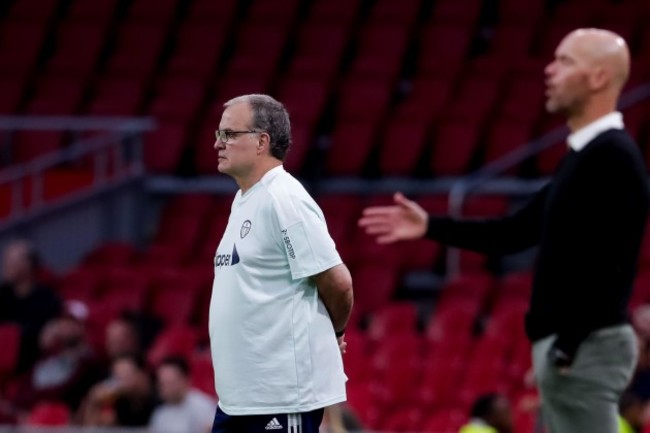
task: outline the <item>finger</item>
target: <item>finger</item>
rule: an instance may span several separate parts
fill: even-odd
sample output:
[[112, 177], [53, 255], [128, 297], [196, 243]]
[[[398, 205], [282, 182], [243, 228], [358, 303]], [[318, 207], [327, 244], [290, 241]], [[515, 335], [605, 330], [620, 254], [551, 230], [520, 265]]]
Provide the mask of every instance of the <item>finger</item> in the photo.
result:
[[393, 198], [395, 203], [400, 206], [404, 207], [408, 207], [410, 205], [412, 201], [406, 198], [401, 192], [396, 192], [398, 193], [395, 193]]
[[392, 230], [390, 226], [383, 224], [376, 224], [368, 226], [365, 229], [366, 234], [371, 235], [384, 235], [390, 233]]
[[377, 239], [377, 243], [382, 244], [390, 244], [395, 242], [399, 239], [398, 238], [395, 234], [391, 233], [388, 233], [388, 234], [381, 236], [380, 235]]
[[386, 216], [364, 216], [359, 220], [358, 224], [362, 227], [370, 225], [379, 224], [384, 224], [390, 219]]
[[363, 212], [363, 216], [388, 215], [389, 215], [394, 212], [398, 208], [395, 206], [376, 206], [372, 207], [364, 208]]

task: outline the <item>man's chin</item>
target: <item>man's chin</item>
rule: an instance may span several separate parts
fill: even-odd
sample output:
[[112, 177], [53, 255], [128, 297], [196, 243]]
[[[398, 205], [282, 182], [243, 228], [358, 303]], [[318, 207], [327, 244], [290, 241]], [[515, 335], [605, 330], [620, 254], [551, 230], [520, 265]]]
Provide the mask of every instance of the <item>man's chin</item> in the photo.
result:
[[548, 100], [545, 105], [546, 111], [550, 114], [564, 114], [568, 111], [568, 107], [563, 106], [557, 103], [556, 101]]

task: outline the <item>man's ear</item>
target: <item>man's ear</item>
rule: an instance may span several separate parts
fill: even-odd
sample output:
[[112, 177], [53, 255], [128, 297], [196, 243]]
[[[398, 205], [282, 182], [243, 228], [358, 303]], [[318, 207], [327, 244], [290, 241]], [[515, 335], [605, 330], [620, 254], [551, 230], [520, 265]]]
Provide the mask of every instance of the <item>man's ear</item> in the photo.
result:
[[257, 147], [257, 154], [260, 155], [266, 150], [264, 149], [268, 149], [270, 145], [270, 136], [266, 133], [260, 133], [258, 142]]
[[592, 74], [589, 75], [589, 85], [592, 90], [600, 90], [606, 86], [611, 79], [610, 72], [605, 68], [601, 66], [594, 69]]

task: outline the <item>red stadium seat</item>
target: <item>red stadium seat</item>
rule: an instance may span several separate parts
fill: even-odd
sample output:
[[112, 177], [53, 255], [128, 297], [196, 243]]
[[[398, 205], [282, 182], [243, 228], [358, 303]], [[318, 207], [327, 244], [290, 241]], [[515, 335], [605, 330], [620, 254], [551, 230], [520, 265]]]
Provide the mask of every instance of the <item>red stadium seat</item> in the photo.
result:
[[190, 361], [190, 379], [192, 386], [209, 395], [217, 397], [216, 396], [213, 367], [210, 351], [204, 351], [206, 352], [192, 354]]
[[174, 174], [179, 164], [185, 145], [186, 133], [185, 129], [181, 124], [162, 124], [156, 130], [145, 135], [144, 140], [144, 160], [145, 166], [149, 172]]
[[409, 121], [403, 118], [395, 118], [388, 126], [381, 141], [380, 170], [383, 175], [407, 176], [413, 173], [423, 153], [430, 125], [426, 122], [416, 121]]
[[9, 10], [7, 17], [7, 20], [11, 22], [30, 22], [37, 23], [43, 26], [47, 25], [48, 21], [55, 17], [60, 4], [59, 0], [21, 0], [15, 2]]
[[46, 426], [50, 427], [61, 426], [65, 426], [69, 425], [71, 417], [70, 409], [64, 403], [46, 402], [38, 404], [33, 408], [28, 416], [25, 424], [29, 426]]
[[73, 115], [79, 108], [85, 95], [85, 86], [76, 79], [60, 77], [52, 77], [46, 76], [40, 80], [36, 89], [34, 98], [29, 103], [27, 110], [29, 114], [48, 115]]
[[186, 21], [180, 28], [173, 53], [167, 65], [167, 74], [185, 76], [205, 82], [210, 79], [224, 50], [227, 34], [223, 27], [211, 22], [201, 23]]
[[154, 316], [159, 318], [165, 323], [169, 325], [180, 325], [189, 324], [197, 304], [203, 280], [200, 276], [196, 277], [188, 273], [168, 270], [164, 273], [161, 269], [152, 279], [150, 302], [148, 304], [149, 312]]
[[14, 22], [5, 22], [0, 30], [0, 71], [3, 75], [24, 76], [29, 75], [37, 63], [45, 37], [45, 29], [42, 24], [36, 23]]
[[211, 0], [195, 0], [190, 5], [187, 13], [186, 22], [192, 25], [208, 25], [218, 26], [227, 30], [233, 25], [233, 19], [238, 7], [238, 0], [224, 0], [216, 2]]
[[89, 107], [89, 113], [96, 115], [135, 115], [140, 111], [143, 99], [145, 89], [145, 85], [143, 81], [138, 79], [120, 78], [106, 78], [98, 83], [96, 93], [93, 101]]
[[380, 308], [388, 305], [396, 288], [397, 278], [397, 272], [396, 270], [381, 264], [366, 264], [355, 268], [352, 273], [355, 284], [355, 289], [356, 307], [360, 314], [377, 311]]
[[263, 78], [267, 84], [279, 63], [282, 52], [288, 37], [288, 28], [277, 22], [247, 22], [240, 27], [234, 50], [235, 54], [228, 64], [227, 71], [230, 75], [241, 76], [252, 76]]
[[161, 80], [156, 89], [150, 109], [151, 114], [163, 121], [188, 122], [195, 117], [201, 107], [202, 102], [205, 96], [206, 90], [203, 84], [193, 79], [168, 76]]
[[83, 301], [90, 301], [96, 298], [100, 292], [101, 284], [103, 273], [100, 269], [88, 267], [83, 267], [71, 271], [64, 275], [59, 282], [58, 287], [59, 294], [66, 300], [75, 299]]
[[289, 77], [317, 78], [325, 81], [328, 87], [334, 74], [338, 69], [348, 40], [349, 28], [342, 22], [318, 22], [308, 21], [301, 28], [297, 44], [296, 53], [291, 61]]
[[157, 337], [149, 350], [147, 354], [147, 360], [150, 365], [155, 367], [168, 356], [180, 356], [189, 359], [196, 348], [197, 334], [194, 329], [187, 327], [172, 327], [163, 330]]
[[516, 56], [523, 57], [529, 55], [532, 49], [536, 27], [529, 22], [514, 22], [507, 24], [503, 24], [496, 27], [495, 34], [490, 43], [491, 53], [499, 58], [509, 62], [512, 56]]
[[431, 125], [431, 122], [440, 118], [448, 109], [448, 105], [452, 92], [453, 83], [449, 79], [441, 78], [421, 77], [413, 81], [411, 89], [406, 99], [394, 109], [396, 113], [395, 118], [418, 120]]
[[108, 63], [107, 74], [113, 76], [136, 78], [148, 78], [154, 71], [161, 54], [166, 35], [166, 29], [164, 25], [148, 23], [126, 23], [119, 30], [115, 48], [111, 57]]
[[3, 350], [0, 351], [0, 380], [2, 381], [12, 374], [13, 374], [17, 365], [19, 353], [21, 337], [21, 330], [18, 325], [9, 323], [0, 324], [0, 341], [2, 341], [3, 346]]
[[369, 20], [374, 23], [396, 23], [400, 25], [404, 28], [410, 28], [414, 23], [418, 16], [418, 12], [420, 11], [421, 4], [421, 0], [406, 0], [398, 2], [391, 0], [380, 0], [375, 3], [370, 13]]
[[215, 203], [215, 197], [209, 194], [199, 193], [187, 193], [185, 194], [175, 195], [166, 204], [164, 212], [174, 215], [175, 214], [182, 214], [193, 215], [198, 219], [205, 217]]
[[520, 23], [524, 23], [532, 27], [537, 18], [543, 16], [544, 6], [544, 0], [532, 0], [524, 4], [517, 0], [502, 0], [499, 4], [499, 15], [501, 23], [504, 23], [499, 26]]
[[0, 100], [0, 114], [11, 114], [15, 113], [22, 99], [23, 95], [24, 79], [21, 77], [2, 77], [0, 80], [0, 92], [3, 96]]
[[[97, 65], [106, 39], [108, 24], [86, 22], [66, 21], [60, 27], [54, 54], [47, 64], [47, 69], [50, 74], [84, 79], [88, 77]], [[78, 1], [74, 4], [83, 3]]]
[[127, 12], [127, 19], [131, 21], [147, 22], [165, 24], [169, 24], [173, 19], [177, 12], [179, 4], [178, 0], [138, 0], [131, 2]]
[[336, 23], [351, 24], [359, 12], [361, 1], [359, 0], [343, 1], [317, 0], [313, 2], [310, 12], [310, 17], [314, 20], [320, 22]]
[[51, 154], [61, 150], [64, 137], [62, 132], [56, 131], [21, 131], [14, 134], [12, 146], [12, 162], [17, 163], [27, 163], [45, 155]]
[[376, 341], [380, 342], [389, 337], [414, 335], [417, 331], [418, 314], [416, 305], [412, 303], [403, 302], [401, 303], [393, 303], [378, 310], [373, 313], [368, 332], [369, 336]]
[[532, 289], [532, 275], [528, 271], [523, 273], [510, 274], [504, 277], [499, 283], [496, 293], [498, 297], [506, 299], [521, 299], [525, 300], [529, 299], [530, 293]]
[[375, 390], [376, 400], [383, 409], [391, 409], [411, 405], [417, 402], [418, 396], [413, 391], [420, 382], [422, 367], [422, 341], [420, 337], [414, 334], [405, 334], [401, 335], [386, 336], [378, 345], [372, 359], [373, 379], [378, 384]]
[[[531, 132], [528, 126], [518, 121], [509, 121], [508, 120], [493, 123], [488, 133], [485, 151], [485, 163], [493, 162], [518, 149], [520, 149], [529, 142]], [[511, 174], [515, 174], [517, 168], [515, 167], [507, 171]]]
[[378, 121], [384, 117], [388, 108], [392, 90], [390, 80], [383, 78], [376, 78], [370, 79], [366, 77], [349, 76], [347, 80], [341, 86], [337, 113], [339, 120], [348, 123], [355, 121]]
[[447, 76], [454, 73], [454, 68], [458, 67], [463, 61], [469, 50], [472, 36], [470, 29], [466, 24], [456, 24], [447, 23], [443, 24], [436, 24], [427, 26], [422, 34], [418, 68], [420, 75]]
[[376, 138], [378, 122], [363, 120], [362, 121], [350, 120], [342, 116], [341, 119], [347, 119], [339, 122], [332, 136], [331, 146], [327, 158], [327, 170], [329, 174], [336, 175], [360, 175], [363, 171], [367, 162], [369, 154], [376, 143]]
[[394, 24], [379, 23], [374, 25], [366, 26], [361, 33], [356, 55], [351, 68], [351, 74], [358, 76], [381, 77], [392, 83], [397, 79], [406, 52], [410, 29], [398, 23]]
[[479, 125], [465, 121], [450, 119], [447, 121], [442, 121], [438, 130], [434, 141], [432, 154], [431, 155], [430, 166], [435, 175], [441, 176], [452, 175], [458, 175], [466, 173], [470, 169], [472, 160], [478, 146], [479, 134]]
[[455, 118], [483, 124], [493, 111], [497, 105], [500, 91], [500, 83], [493, 78], [483, 77], [477, 78], [468, 78], [463, 81], [457, 94], [449, 110], [450, 116]]
[[109, 242], [101, 245], [89, 253], [84, 259], [84, 264], [91, 265], [107, 265], [115, 267], [120, 266], [124, 266], [135, 263], [137, 256], [137, 252], [132, 244], [120, 242]]
[[473, 25], [478, 20], [481, 9], [481, 4], [473, 1], [464, 1], [447, 0], [437, 2], [433, 11], [433, 23], [450, 23], [468, 25]]
[[107, 23], [111, 20], [117, 11], [119, 0], [97, 0], [92, 2], [88, 2], [84, 0], [74, 0], [68, 13], [70, 18], [80, 22]]

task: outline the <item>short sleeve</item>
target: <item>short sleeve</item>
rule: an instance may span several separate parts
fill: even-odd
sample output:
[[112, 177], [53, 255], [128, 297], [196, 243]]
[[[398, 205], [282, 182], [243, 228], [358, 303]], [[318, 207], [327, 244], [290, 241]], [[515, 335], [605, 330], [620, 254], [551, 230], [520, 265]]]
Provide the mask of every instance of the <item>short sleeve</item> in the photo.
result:
[[334, 242], [329, 234], [325, 220], [321, 210], [313, 200], [292, 196], [285, 200], [275, 202], [274, 211], [277, 219], [278, 239], [286, 253], [293, 279], [304, 278], [318, 274], [342, 263]]

